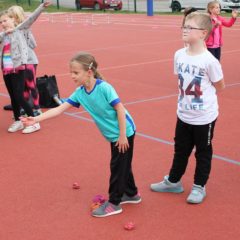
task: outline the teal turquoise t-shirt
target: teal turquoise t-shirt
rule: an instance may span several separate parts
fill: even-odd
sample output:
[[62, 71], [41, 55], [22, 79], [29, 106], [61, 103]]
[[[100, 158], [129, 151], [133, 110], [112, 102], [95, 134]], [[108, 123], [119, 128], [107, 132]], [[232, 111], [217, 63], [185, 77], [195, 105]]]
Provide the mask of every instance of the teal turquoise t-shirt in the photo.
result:
[[[108, 83], [99, 79], [97, 79], [95, 86], [91, 92], [87, 92], [83, 86], [77, 88], [75, 91], [67, 100], [68, 103], [76, 107], [80, 107], [82, 105], [84, 108], [91, 116], [104, 137], [111, 142], [116, 142], [119, 137], [119, 126], [117, 114], [116, 109], [115, 111], [114, 106], [120, 102], [120, 100], [114, 88]], [[126, 136], [129, 137], [133, 135], [136, 129], [134, 122], [130, 114], [125, 109], [126, 117]]]

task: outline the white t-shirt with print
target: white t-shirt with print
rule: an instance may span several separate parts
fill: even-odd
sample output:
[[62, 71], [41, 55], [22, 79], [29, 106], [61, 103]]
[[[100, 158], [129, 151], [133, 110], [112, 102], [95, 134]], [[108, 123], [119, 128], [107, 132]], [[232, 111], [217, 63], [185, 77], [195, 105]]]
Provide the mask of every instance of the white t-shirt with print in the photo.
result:
[[178, 75], [179, 87], [179, 92], [177, 114], [178, 116], [183, 122], [194, 125], [204, 125], [210, 123], [216, 119], [218, 115], [218, 103], [217, 99], [216, 90], [213, 84], [223, 79], [223, 74], [222, 70], [221, 65], [217, 59], [207, 50], [203, 53], [195, 56], [191, 56], [187, 54], [187, 47], [179, 50], [175, 53], [174, 62], [174, 73]]

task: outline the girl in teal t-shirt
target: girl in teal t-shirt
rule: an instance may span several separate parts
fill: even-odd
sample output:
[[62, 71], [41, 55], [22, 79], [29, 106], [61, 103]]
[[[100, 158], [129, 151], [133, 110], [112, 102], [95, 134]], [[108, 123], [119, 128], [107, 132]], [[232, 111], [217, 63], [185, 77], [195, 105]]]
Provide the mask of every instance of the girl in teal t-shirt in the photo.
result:
[[142, 201], [135, 183], [132, 170], [132, 162], [135, 132], [136, 128], [133, 119], [126, 109], [125, 109], [113, 87], [108, 83], [102, 80], [101, 76], [97, 70], [98, 65], [94, 57], [90, 54], [81, 52], [72, 58], [70, 62], [70, 67], [71, 77], [78, 87], [72, 95], [63, 104], [44, 113], [36, 117], [21, 118], [22, 122], [28, 126], [49, 118], [59, 115], [72, 106], [77, 107], [82, 105], [91, 116], [102, 134], [110, 143], [111, 149], [111, 161], [110, 165], [111, 171], [109, 191], [109, 200], [107, 201], [98, 208], [92, 211], [92, 216], [97, 217], [105, 217], [123, 212], [120, 204], [129, 203], [138, 203]]

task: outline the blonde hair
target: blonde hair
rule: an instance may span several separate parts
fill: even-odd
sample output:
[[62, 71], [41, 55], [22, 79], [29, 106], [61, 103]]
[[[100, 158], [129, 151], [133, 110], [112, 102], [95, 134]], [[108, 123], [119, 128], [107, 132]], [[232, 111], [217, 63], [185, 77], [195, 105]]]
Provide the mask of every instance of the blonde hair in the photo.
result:
[[25, 14], [23, 8], [20, 6], [15, 5], [11, 7], [8, 10], [9, 15], [15, 19], [15, 24], [18, 25], [24, 21], [25, 19]]
[[210, 15], [211, 14], [211, 10], [216, 6], [217, 3], [220, 7], [220, 3], [216, 0], [209, 2], [207, 6], [207, 11]]
[[9, 15], [7, 10], [4, 10], [0, 12], [0, 17], [7, 15], [8, 16]]
[[199, 28], [201, 28], [205, 30], [207, 30], [207, 34], [205, 40], [208, 38], [212, 30], [212, 22], [210, 17], [209, 14], [206, 13], [194, 12], [190, 14], [186, 17], [186, 21], [189, 20], [194, 20], [196, 24], [197, 24]]
[[3, 10], [5, 11], [1, 11], [0, 14], [0, 18], [4, 16], [9, 17], [7, 18], [13, 19], [13, 25], [14, 23], [14, 19], [12, 15], [8, 13], [10, 12], [7, 10]]
[[104, 80], [103, 76], [99, 73], [97, 69], [98, 65], [98, 64], [95, 59], [90, 53], [84, 52], [78, 52], [70, 61], [71, 62], [69, 63], [76, 62], [82, 65], [85, 71], [92, 70], [94, 75], [94, 78], [96, 78]]

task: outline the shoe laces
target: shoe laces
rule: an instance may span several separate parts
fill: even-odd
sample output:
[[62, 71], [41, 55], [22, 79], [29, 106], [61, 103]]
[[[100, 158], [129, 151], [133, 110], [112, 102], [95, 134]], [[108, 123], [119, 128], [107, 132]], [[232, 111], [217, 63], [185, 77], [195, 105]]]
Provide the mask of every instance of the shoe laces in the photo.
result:
[[200, 186], [193, 186], [192, 190], [192, 194], [197, 195], [200, 193], [202, 194], [204, 190], [204, 188]]
[[25, 127], [30, 129], [33, 128], [35, 129], [37, 127], [37, 123], [36, 122], [35, 124]]

